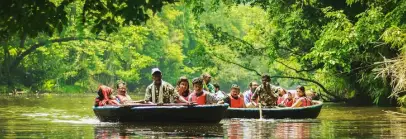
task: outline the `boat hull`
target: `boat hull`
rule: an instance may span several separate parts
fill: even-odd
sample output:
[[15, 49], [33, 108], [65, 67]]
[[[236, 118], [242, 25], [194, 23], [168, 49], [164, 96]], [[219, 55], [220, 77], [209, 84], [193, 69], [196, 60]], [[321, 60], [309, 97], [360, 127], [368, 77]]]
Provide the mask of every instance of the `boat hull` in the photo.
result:
[[[321, 110], [322, 106], [322, 102], [318, 101], [313, 101], [314, 105], [306, 107], [292, 108], [268, 108], [262, 109], [263, 117], [263, 118], [270, 119], [283, 119], [285, 118], [296, 119], [317, 118]], [[229, 108], [226, 114], [226, 118], [253, 118], [257, 119], [260, 118], [259, 113], [259, 108]]]
[[220, 122], [225, 115], [228, 105], [199, 105], [195, 106], [154, 106], [132, 107], [106, 106], [98, 107], [93, 108], [95, 114], [101, 122], [182, 122], [205, 123], [216, 123]]

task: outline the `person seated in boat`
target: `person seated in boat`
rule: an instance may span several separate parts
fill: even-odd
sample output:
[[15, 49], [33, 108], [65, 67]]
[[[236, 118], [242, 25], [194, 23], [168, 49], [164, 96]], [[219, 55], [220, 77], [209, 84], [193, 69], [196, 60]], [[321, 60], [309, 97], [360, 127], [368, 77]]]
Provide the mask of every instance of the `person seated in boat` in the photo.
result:
[[216, 83], [212, 85], [215, 87], [215, 91], [214, 95], [217, 99], [218, 100], [223, 100], [227, 95], [223, 92], [225, 91], [221, 91], [220, 88], [219, 84]]
[[117, 91], [117, 96], [116, 94], [117, 101], [121, 104], [128, 104], [132, 102], [132, 100], [130, 96], [128, 95], [127, 90], [126, 83], [123, 81], [119, 80], [116, 85]]
[[[262, 83], [261, 85], [257, 87], [252, 97], [251, 98], [251, 105], [258, 106], [260, 105], [264, 107], [276, 107], [277, 95], [278, 88], [275, 86], [271, 84], [270, 85], [271, 80], [270, 76], [265, 74], [261, 77]], [[258, 103], [255, 102], [258, 101]]]
[[104, 85], [100, 85], [98, 89], [98, 97], [95, 98], [95, 106], [99, 106], [112, 105], [120, 105], [120, 103], [116, 101], [115, 97], [113, 95], [113, 89], [109, 87]]
[[294, 105], [293, 103], [292, 107], [304, 107], [313, 105], [310, 103], [312, 103], [310, 99], [306, 97], [305, 88], [303, 86], [299, 85], [296, 89], [298, 90], [296, 90], [299, 97], [300, 98], [298, 98], [294, 100]]
[[198, 104], [196, 105], [214, 104], [218, 102], [218, 100], [210, 93], [204, 90], [203, 89], [203, 79], [199, 77], [198, 78], [194, 78], [192, 82], [193, 86], [193, 90], [192, 94], [189, 95], [189, 102], [196, 103]]
[[211, 75], [208, 73], [204, 73], [203, 75], [202, 73], [203, 83], [203, 88], [204, 90], [209, 92], [211, 93], [215, 93], [215, 89], [213, 85], [214, 84], [209, 83], [211, 82]]
[[287, 97], [287, 92], [286, 94], [287, 91], [285, 89], [281, 88], [278, 89], [278, 94], [277, 105], [281, 104]]
[[312, 89], [308, 92], [311, 94], [306, 96], [310, 96], [308, 97], [312, 99], [310, 100], [320, 100], [320, 96], [317, 94], [319, 93], [317, 93]]
[[293, 100], [294, 102], [293, 98], [293, 94], [291, 92], [287, 92], [287, 98], [282, 101], [278, 106], [281, 107], [291, 107], [293, 104]]
[[162, 80], [162, 73], [158, 68], [154, 68], [153, 67], [151, 75], [152, 74], [153, 83], [150, 84], [146, 89], [145, 97], [144, 99], [144, 103], [150, 103], [157, 104], [161, 105], [165, 103], [172, 103], [176, 100], [178, 100], [183, 103], [187, 103], [189, 102], [182, 97], [180, 97], [178, 93], [175, 93], [174, 88], [172, 85]]
[[[186, 100], [188, 100], [189, 94], [190, 96], [189, 79], [188, 81], [187, 77], [183, 76], [177, 81], [176, 85], [176, 89], [175, 90], [177, 94], [181, 97]], [[178, 103], [183, 103], [179, 100], [175, 101]]]
[[227, 97], [217, 103], [220, 104], [227, 103], [229, 104], [231, 108], [245, 108], [245, 105], [243, 95], [240, 94], [240, 87], [238, 85], [234, 84], [232, 86], [229, 94], [228, 97]]
[[256, 107], [253, 105], [251, 105], [251, 100], [253, 93], [259, 85], [258, 84], [256, 81], [252, 81], [249, 85], [249, 90], [247, 90], [243, 93], [244, 97], [244, 102], [247, 107]]

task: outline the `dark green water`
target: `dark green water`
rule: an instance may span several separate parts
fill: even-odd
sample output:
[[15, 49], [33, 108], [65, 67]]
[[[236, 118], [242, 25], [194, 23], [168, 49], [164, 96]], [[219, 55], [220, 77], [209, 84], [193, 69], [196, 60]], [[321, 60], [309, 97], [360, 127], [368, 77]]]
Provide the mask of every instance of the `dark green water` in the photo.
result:
[[403, 112], [399, 109], [390, 107], [350, 107], [340, 104], [325, 104], [318, 119], [291, 120], [287, 119], [279, 120], [270, 120], [260, 121], [253, 119], [229, 119], [223, 120], [218, 124], [156, 124], [152, 125], [146, 124], [134, 124], [102, 123], [97, 120], [91, 108], [93, 103], [94, 96], [65, 96], [47, 95], [38, 98], [34, 96], [28, 97], [24, 96], [16, 97], [0, 96], [0, 138], [137, 138], [142, 137], [146, 138], [157, 137], [165, 138], [170, 137], [207, 137], [230, 138], [406, 138], [406, 115], [392, 112]]

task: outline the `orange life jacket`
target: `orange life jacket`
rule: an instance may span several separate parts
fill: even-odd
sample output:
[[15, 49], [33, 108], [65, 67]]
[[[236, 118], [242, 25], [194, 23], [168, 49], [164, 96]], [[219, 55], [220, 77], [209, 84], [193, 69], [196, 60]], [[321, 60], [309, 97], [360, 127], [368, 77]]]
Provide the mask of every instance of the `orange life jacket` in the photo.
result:
[[194, 102], [198, 104], [199, 105], [205, 105], [206, 103], [206, 94], [207, 93], [203, 92], [204, 93], [199, 96], [196, 96], [196, 93], [192, 93], [194, 94], [190, 97], [192, 97], [192, 102]]
[[293, 100], [285, 99], [284, 102], [283, 102], [286, 107], [291, 107], [293, 104]]
[[233, 108], [243, 108], [244, 104], [244, 100], [240, 97], [238, 97], [238, 99], [233, 98], [230, 94], [229, 96], [231, 105], [230, 103], [230, 107]]

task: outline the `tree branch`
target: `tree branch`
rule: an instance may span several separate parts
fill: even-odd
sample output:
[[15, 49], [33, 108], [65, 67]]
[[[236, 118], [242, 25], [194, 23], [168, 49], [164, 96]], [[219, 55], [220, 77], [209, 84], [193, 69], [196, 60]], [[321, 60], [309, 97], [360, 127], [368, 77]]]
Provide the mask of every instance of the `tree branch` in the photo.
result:
[[304, 69], [298, 70], [292, 67], [291, 67], [288, 65], [284, 63], [277, 60], [274, 61], [288, 68], [289, 69], [293, 70], [297, 73], [304, 72], [308, 72], [313, 71], [320, 67], [320, 65], [315, 65], [317, 66], [312, 67], [309, 69]]
[[103, 39], [96, 38], [84, 37], [85, 38], [77, 37], [69, 37], [65, 38], [53, 39], [48, 41], [44, 41], [38, 42], [38, 43], [31, 46], [25, 51], [23, 52], [15, 58], [16, 59], [11, 63], [9, 67], [10, 71], [12, 71], [12, 69], [16, 68], [24, 58], [25, 57], [33, 52], [38, 49], [38, 48], [47, 44], [54, 43], [58, 43], [72, 41], [81, 40], [85, 39], [86, 40], [99, 40], [108, 42], [112, 43], [110, 41]]
[[255, 73], [257, 74], [255, 75], [262, 76], [262, 74], [256, 70], [245, 66], [241, 64], [231, 61], [225, 59], [221, 57], [215, 55], [211, 55], [214, 57], [219, 59], [224, 62], [230, 63], [238, 66], [249, 71], [251, 71]]

